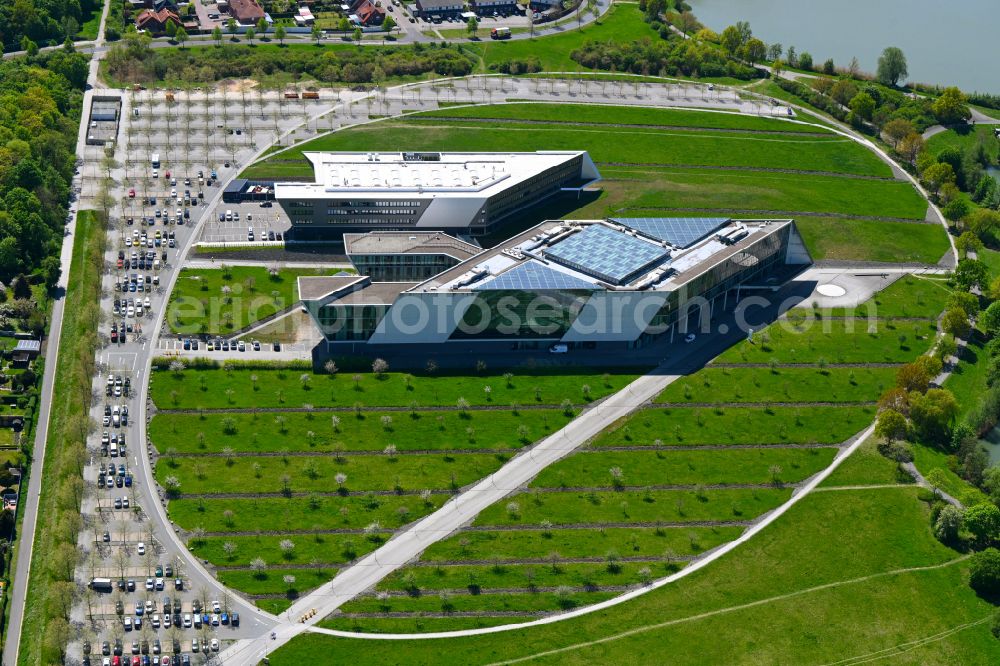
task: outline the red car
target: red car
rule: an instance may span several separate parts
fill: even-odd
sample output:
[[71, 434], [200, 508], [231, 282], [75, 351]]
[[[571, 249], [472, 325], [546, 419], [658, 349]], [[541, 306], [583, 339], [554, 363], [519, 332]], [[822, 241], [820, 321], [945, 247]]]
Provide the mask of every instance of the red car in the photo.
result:
[[165, 173], [165, 177], [166, 179], [170, 179], [171, 177], [171, 173], [168, 169]]
[[128, 193], [130, 198], [135, 198], [136, 195], [135, 190], [134, 188], [130, 188]]

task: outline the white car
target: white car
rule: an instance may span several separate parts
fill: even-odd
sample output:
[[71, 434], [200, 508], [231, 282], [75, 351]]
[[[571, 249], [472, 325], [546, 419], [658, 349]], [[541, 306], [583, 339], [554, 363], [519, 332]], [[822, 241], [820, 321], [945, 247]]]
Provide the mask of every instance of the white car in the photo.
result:
[[156, 629], [160, 628], [160, 618], [159, 614], [153, 614], [151, 618], [152, 625], [154, 629]]
[[219, 601], [215, 599], [212, 603], [212, 608], [214, 613], [221, 613], [221, 606]]
[[190, 614], [185, 614], [183, 617], [183, 627], [188, 628], [192, 626], [192, 619]]
[[154, 582], [153, 578], [147, 578], [145, 583], [145, 587], [147, 591], [152, 591], [154, 588]]
[[[144, 542], [139, 542], [137, 545], [137, 552], [140, 556], [145, 554], [146, 548]], [[150, 585], [153, 580], [148, 578], [147, 581], [147, 589], [150, 589]]]
[[693, 342], [696, 338], [696, 336], [694, 333], [690, 333], [685, 336], [685, 343], [689, 343]]
[[219, 640], [215, 638], [214, 638], [212, 639], [211, 640], [211, 650], [216, 652], [219, 651]]

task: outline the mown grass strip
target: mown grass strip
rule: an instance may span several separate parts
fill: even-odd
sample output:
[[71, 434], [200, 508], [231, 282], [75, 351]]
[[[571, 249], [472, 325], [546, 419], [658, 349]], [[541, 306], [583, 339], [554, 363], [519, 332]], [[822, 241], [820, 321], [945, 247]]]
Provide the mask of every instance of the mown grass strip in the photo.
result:
[[895, 384], [897, 369], [890, 367], [868, 368], [708, 368], [672, 383], [655, 400], [660, 403], [759, 402], [864, 402], [877, 399], [885, 390]]
[[324, 374], [296, 369], [263, 369], [196, 369], [174, 372], [163, 369], [154, 371], [150, 384], [150, 395], [160, 409], [288, 408], [305, 406], [349, 408], [359, 404], [365, 407], [456, 406], [460, 398], [472, 405], [486, 406], [535, 405], [559, 405], [564, 399], [576, 404], [588, 402], [616, 392], [636, 378], [637, 372], [620, 369], [595, 372], [591, 369], [554, 368], [516, 369], [509, 373], [499, 369], [472, 375], [439, 371], [432, 374], [388, 372], [379, 376], [372, 372]]
[[79, 211], [65, 303], [72, 305], [64, 310], [59, 351], [51, 407], [41, 491], [38, 501], [38, 516], [19, 652], [19, 664], [62, 663], [64, 648], [70, 637], [69, 614], [77, 588], [74, 578], [74, 567], [78, 556], [77, 537], [82, 521], [79, 510], [86, 439], [90, 422], [88, 413], [91, 397], [91, 384], [95, 368], [94, 350], [98, 348], [97, 329], [100, 313], [99, 305], [105, 235], [105, 225], [97, 211]]

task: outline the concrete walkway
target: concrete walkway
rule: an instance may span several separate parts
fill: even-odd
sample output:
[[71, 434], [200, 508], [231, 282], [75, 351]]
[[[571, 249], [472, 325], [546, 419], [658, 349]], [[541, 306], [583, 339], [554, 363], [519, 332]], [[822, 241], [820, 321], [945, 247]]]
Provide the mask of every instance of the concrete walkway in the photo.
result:
[[[302, 598], [279, 617], [283, 622], [276, 631], [276, 639], [264, 638], [242, 641], [221, 655], [224, 664], [246, 664], [257, 660], [264, 650], [283, 644], [309, 626], [321, 620], [344, 603], [357, 596], [417, 557], [430, 545], [445, 538], [473, 519], [483, 510], [524, 486], [548, 466], [569, 455], [613, 423], [651, 400], [680, 375], [659, 374], [656, 370], [634, 381], [624, 389], [583, 413], [565, 427], [514, 458], [500, 469], [452, 499], [436, 512], [415, 523], [332, 580]], [[306, 613], [313, 614], [304, 624], [299, 620]]]

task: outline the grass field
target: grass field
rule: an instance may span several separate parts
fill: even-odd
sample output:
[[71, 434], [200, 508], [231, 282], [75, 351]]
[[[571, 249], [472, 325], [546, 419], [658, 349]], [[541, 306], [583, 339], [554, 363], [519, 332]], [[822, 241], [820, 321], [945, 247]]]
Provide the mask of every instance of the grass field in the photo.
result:
[[[588, 150], [597, 163], [637, 163], [671, 165], [792, 169], [884, 177], [891, 176], [889, 168], [872, 154], [847, 139], [834, 135], [825, 136], [799, 135], [770, 136], [757, 133], [659, 130], [654, 128], [608, 126], [582, 127], [565, 124], [528, 124], [505, 121], [472, 120], [461, 122], [439, 120], [416, 114], [401, 120], [389, 120], [330, 134], [278, 155], [284, 161], [300, 159], [301, 151], [357, 150], [389, 150], [403, 143], [412, 144], [417, 131], [419, 150], [454, 150], [503, 151], [516, 144], [519, 150]], [[303, 161], [304, 175], [311, 175], [311, 167]], [[484, 126], [490, 127], [489, 134], [482, 131]]]
[[172, 332], [180, 334], [228, 334], [298, 302], [297, 277], [301, 275], [324, 275], [330, 272], [319, 269], [282, 269], [272, 276], [266, 267], [238, 266], [225, 269], [182, 269], [175, 284], [168, 307], [167, 322]]
[[936, 331], [936, 324], [932, 321], [875, 320], [818, 320], [806, 318], [798, 321], [780, 320], [755, 336], [753, 342], [743, 341], [732, 347], [715, 360], [719, 363], [767, 363], [773, 359], [780, 363], [863, 363], [867, 362], [890, 363], [907, 363], [931, 347]]
[[[758, 217], [794, 217], [815, 259], [935, 263], [948, 251], [947, 237], [940, 226], [920, 223], [926, 216], [926, 203], [907, 182], [890, 180], [889, 168], [865, 148], [821, 128], [754, 116], [669, 109], [644, 109], [600, 105], [516, 103], [447, 108], [339, 131], [269, 157], [245, 170], [245, 177], [312, 178], [311, 166], [302, 156], [303, 150], [395, 150], [401, 142], [420, 150], [480, 150], [587, 149], [603, 175], [598, 192], [578, 200], [555, 200], [543, 211], [537, 211], [539, 219], [558, 217], [588, 219], [612, 216], [664, 216], [717, 214]], [[538, 221], [527, 215], [520, 227]]]
[[854, 407], [803, 406], [765, 408], [753, 407], [699, 408], [679, 407], [646, 409], [596, 438], [594, 446], [650, 445], [659, 440], [664, 444], [679, 445], [780, 443], [784, 442], [807, 443], [839, 443], [859, 431], [875, 417], [875, 407]]
[[778, 402], [795, 400], [813, 402], [862, 402], [875, 400], [895, 383], [896, 368], [774, 368], [706, 368], [698, 373], [697, 380], [685, 378], [671, 384], [655, 401], [669, 403]]
[[943, 279], [918, 277], [910, 275], [904, 275], [884, 289], [876, 293], [871, 299], [852, 309], [834, 309], [826, 314], [834, 316], [853, 316], [867, 318], [915, 318], [936, 319], [945, 308], [952, 293], [951, 289]]
[[950, 249], [946, 235], [939, 226], [901, 222], [808, 217], [796, 217], [796, 225], [806, 241], [809, 250], [814, 260], [872, 261], [889, 263], [908, 262], [936, 264]]
[[[392, 626], [418, 631], [423, 619], [449, 617], [434, 597], [439, 592], [460, 595], [469, 614], [462, 618], [468, 627], [498, 611], [492, 594], [466, 595], [459, 579], [473, 577], [475, 590], [530, 590], [540, 569], [551, 566], [542, 584], [599, 591], [613, 585], [617, 591], [672, 572], [689, 558], [738, 536], [749, 522], [787, 501], [796, 485], [830, 465], [840, 444], [866, 427], [876, 415], [874, 407], [855, 403], [874, 400], [895, 381], [896, 367], [863, 367], [870, 358], [883, 359], [887, 344], [898, 344], [896, 320], [880, 321], [881, 327], [854, 351], [860, 367], [708, 367], [674, 382], [656, 400], [678, 404], [648, 406], [612, 425], [583, 449], [543, 470], [526, 489], [482, 511], [468, 528], [428, 547], [418, 563], [405, 568], [377, 587], [387, 592], [418, 588], [423, 601], [363, 597], [341, 607], [346, 616], [331, 619], [337, 626], [363, 630], [388, 630], [375, 615], [387, 602], [394, 616]], [[896, 317], [908, 313], [928, 319], [912, 323], [930, 327], [949, 294], [937, 283], [905, 276], [858, 309], [866, 313], [875, 306]], [[879, 455], [872, 444], [865, 444], [824, 486], [903, 484], [896, 465]], [[849, 348], [845, 334], [831, 329], [828, 348]], [[843, 312], [833, 311], [815, 325], [844, 326]], [[533, 607], [535, 616], [564, 608], [550, 598], [548, 606]], [[809, 310], [794, 313], [797, 320], [815, 317]], [[739, 406], [738, 402], [783, 404]], [[843, 401], [841, 406], [808, 403]], [[512, 616], [523, 622], [527, 610]], [[630, 566], [624, 575], [618, 562]]]
[[473, 411], [444, 410], [436, 412], [361, 412], [359, 417], [356, 413], [320, 414], [315, 412], [259, 413], [225, 415], [217, 413], [191, 414], [166, 413], [157, 415], [150, 425], [150, 438], [161, 454], [180, 453], [202, 454], [223, 452], [228, 446], [236, 454], [270, 452], [315, 452], [330, 456], [338, 450], [381, 452], [386, 446], [393, 445], [402, 453], [415, 450], [489, 449], [515, 450], [562, 427], [573, 417], [561, 410], [545, 409], [512, 411], [509, 407], [501, 410]]
[[931, 153], [936, 154], [948, 147], [958, 147], [966, 151], [970, 150], [978, 143], [982, 143], [991, 162], [996, 164], [1000, 158], [1000, 147], [993, 134], [993, 126], [985, 125], [979, 125], [952, 129], [936, 134], [927, 141], [927, 148]]
[[379, 376], [371, 372], [356, 373], [344, 372], [334, 375], [283, 369], [240, 370], [200, 369], [176, 373], [165, 370], [156, 371], [150, 383], [150, 395], [160, 409], [286, 408], [309, 404], [318, 407], [352, 407], [357, 403], [370, 407], [392, 406], [405, 407], [413, 405], [455, 407], [461, 397], [471, 405], [491, 406], [532, 405], [540, 404], [559, 405], [564, 399], [576, 404], [583, 404], [616, 392], [636, 377], [635, 371], [614, 370], [599, 372], [589, 369], [555, 368], [510, 371], [510, 377], [501, 369], [487, 371], [473, 376], [440, 371], [433, 374], [389, 372]]
[[613, 115], [613, 124], [677, 128], [732, 129], [752, 131], [790, 133], [816, 133], [830, 138], [830, 133], [811, 126], [775, 118], [766, 118], [726, 112], [708, 113], [693, 110], [652, 108], [575, 104], [513, 103], [480, 107], [447, 108], [421, 114], [422, 117], [433, 118], [473, 119], [486, 118], [505, 120], [525, 120], [563, 123], [603, 125], [608, 123], [610, 111]]
[[[301, 637], [270, 656], [273, 664], [299, 663], [307, 654], [325, 653], [332, 659], [351, 657], [356, 664], [392, 662], [405, 664], [492, 663], [537, 655], [531, 663], [652, 663], [668, 649], [678, 663], [824, 663], [886, 649], [899, 655], [894, 662], [987, 664], [1000, 658], [1000, 648], [985, 623], [917, 645], [902, 653], [893, 647], [909, 640], [929, 638], [946, 630], [991, 616], [992, 606], [976, 597], [964, 583], [964, 564], [955, 553], [936, 542], [928, 531], [926, 508], [916, 500], [916, 489], [885, 488], [881, 489], [817, 493], [803, 501], [748, 544], [685, 579], [610, 610], [551, 625], [479, 637], [409, 641], [364, 641], [317, 636]], [[332, 621], [339, 628], [405, 631], [434, 631], [437, 620], [416, 617], [387, 620], [347, 617]], [[423, 593], [431, 595], [436, 569], [413, 569]], [[440, 576], [442, 588], [461, 588], [468, 571]], [[485, 570], [475, 575], [484, 590], [502, 582]], [[580, 581], [580, 573], [564, 564], [565, 581]], [[543, 565], [537, 567], [539, 584], [553, 584]], [[445, 627], [468, 626], [455, 616]], [[399, 590], [403, 580], [395, 578], [388, 584]], [[935, 566], [941, 568], [907, 571], [903, 569]]]
[[18, 661], [22, 664], [47, 664], [61, 661], [60, 649], [63, 641], [47, 639], [51, 632], [57, 637], [68, 629], [68, 620], [76, 584], [54, 558], [61, 553], [76, 553], [80, 515], [79, 504], [73, 489], [79, 478], [79, 463], [85, 456], [87, 411], [91, 405], [80, 396], [89, 396], [94, 369], [94, 350], [98, 347], [97, 336], [105, 235], [105, 225], [95, 211], [80, 211], [77, 221], [66, 299], [70, 306], [65, 309], [53, 395], [40, 496], [37, 500], [39, 517], [31, 561], [31, 579], [26, 598]]

